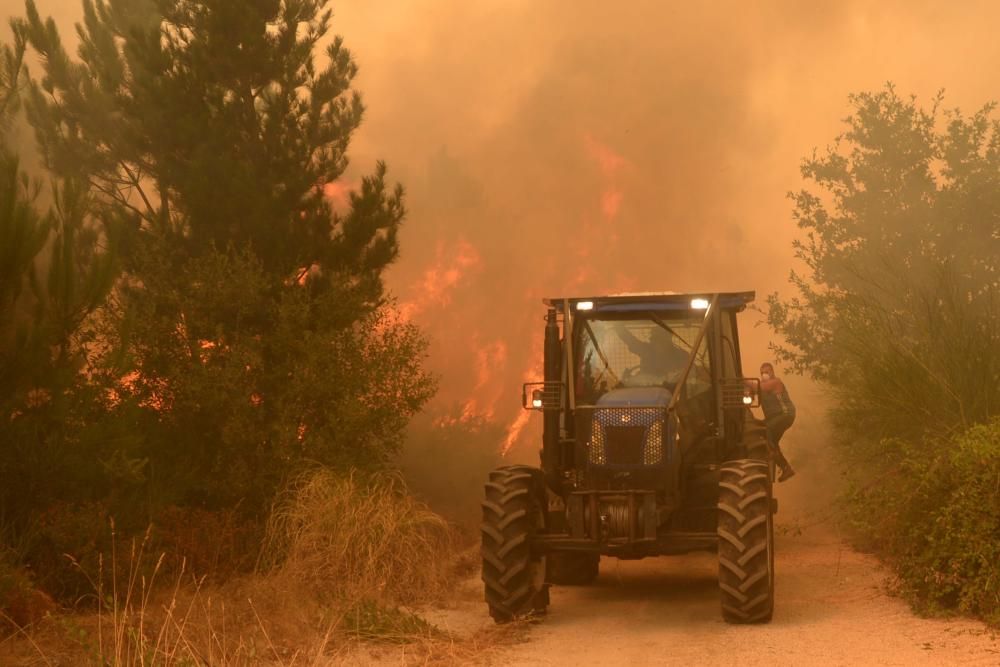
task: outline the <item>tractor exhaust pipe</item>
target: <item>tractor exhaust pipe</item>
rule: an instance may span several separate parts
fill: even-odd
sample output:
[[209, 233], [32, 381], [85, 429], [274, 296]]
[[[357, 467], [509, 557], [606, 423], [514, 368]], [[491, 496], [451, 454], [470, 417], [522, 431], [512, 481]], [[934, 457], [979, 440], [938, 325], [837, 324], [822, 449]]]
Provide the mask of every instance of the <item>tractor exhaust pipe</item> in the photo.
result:
[[[558, 484], [557, 474], [560, 467], [560, 445], [559, 441], [560, 417], [559, 405], [545, 407], [544, 411], [541, 462], [542, 467], [550, 481], [550, 485]], [[561, 348], [559, 328], [555, 309], [551, 308], [547, 311], [544, 338], [544, 379], [546, 386], [558, 386], [561, 381]]]

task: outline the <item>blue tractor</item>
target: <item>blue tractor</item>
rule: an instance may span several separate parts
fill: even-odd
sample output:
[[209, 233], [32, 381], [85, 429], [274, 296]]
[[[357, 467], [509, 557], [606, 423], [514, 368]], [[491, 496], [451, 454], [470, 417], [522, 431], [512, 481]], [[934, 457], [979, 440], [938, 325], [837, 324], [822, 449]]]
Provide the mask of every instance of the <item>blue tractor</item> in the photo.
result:
[[646, 293], [598, 297], [545, 299], [544, 379], [523, 385], [523, 407], [543, 413], [543, 430], [540, 467], [504, 466], [490, 473], [482, 506], [482, 577], [490, 615], [499, 623], [544, 612], [549, 604], [548, 588], [553, 584], [586, 584], [597, 578], [601, 556], [630, 559], [705, 551], [718, 552], [721, 614], [728, 623], [769, 622], [774, 608], [773, 461], [764, 426], [749, 410], [758, 402], [759, 380], [743, 376], [736, 316], [754, 299], [754, 292], [703, 294]]

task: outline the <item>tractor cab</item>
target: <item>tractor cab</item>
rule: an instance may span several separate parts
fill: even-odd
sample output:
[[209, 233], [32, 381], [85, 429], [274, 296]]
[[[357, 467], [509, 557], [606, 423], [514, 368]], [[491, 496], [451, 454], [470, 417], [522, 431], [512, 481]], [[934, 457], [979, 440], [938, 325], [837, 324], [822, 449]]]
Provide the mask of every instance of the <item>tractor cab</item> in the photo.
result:
[[[670, 430], [674, 440], [664, 446], [666, 457], [690, 463], [720, 461], [741, 448], [749, 407], [757, 405], [759, 380], [743, 377], [736, 318], [754, 298], [753, 292], [700, 295], [665, 293], [624, 294], [602, 297], [545, 299], [548, 308], [545, 338], [545, 380], [524, 385], [523, 406], [544, 412], [542, 464], [551, 485], [563, 486], [567, 471], [578, 469], [590, 458], [603, 459], [610, 465], [627, 465], [638, 454], [622, 444], [604, 438], [604, 451], [593, 443], [595, 421], [605, 427], [613, 409], [617, 409], [619, 421], [661, 410], [662, 428]], [[628, 480], [628, 475], [618, 475], [620, 481]], [[607, 434], [601, 428], [598, 439]], [[656, 429], [649, 440], [656, 441]]]

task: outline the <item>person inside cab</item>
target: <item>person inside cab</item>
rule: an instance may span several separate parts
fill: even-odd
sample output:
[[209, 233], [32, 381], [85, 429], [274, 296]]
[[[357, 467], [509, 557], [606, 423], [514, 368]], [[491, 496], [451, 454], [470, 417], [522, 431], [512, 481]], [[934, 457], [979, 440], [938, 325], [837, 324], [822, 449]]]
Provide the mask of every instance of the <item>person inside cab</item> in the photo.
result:
[[639, 358], [638, 376], [656, 378], [654, 384], [675, 383], [680, 377], [688, 358], [688, 353], [678, 348], [673, 341], [673, 336], [661, 326], [653, 326], [650, 330], [649, 341], [644, 341], [637, 337], [624, 325], [615, 330], [619, 337], [631, 352]]

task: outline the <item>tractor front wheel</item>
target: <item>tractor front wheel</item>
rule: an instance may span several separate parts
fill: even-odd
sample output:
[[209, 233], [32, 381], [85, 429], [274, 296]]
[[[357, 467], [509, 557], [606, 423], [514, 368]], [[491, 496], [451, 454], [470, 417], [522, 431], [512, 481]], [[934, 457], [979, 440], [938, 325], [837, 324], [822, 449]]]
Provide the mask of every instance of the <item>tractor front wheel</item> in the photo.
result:
[[772, 490], [768, 462], [754, 459], [728, 461], [720, 468], [718, 533], [719, 539], [719, 580], [722, 614], [725, 621], [731, 623], [762, 623], [771, 621], [774, 604], [774, 547]]
[[532, 552], [531, 544], [535, 536], [545, 530], [544, 483], [538, 470], [525, 466], [509, 466], [494, 470], [485, 486], [485, 498], [483, 502], [482, 541], [482, 578], [490, 614], [497, 623], [505, 623], [525, 616], [544, 613], [548, 603], [548, 586], [546, 582], [546, 558]]

